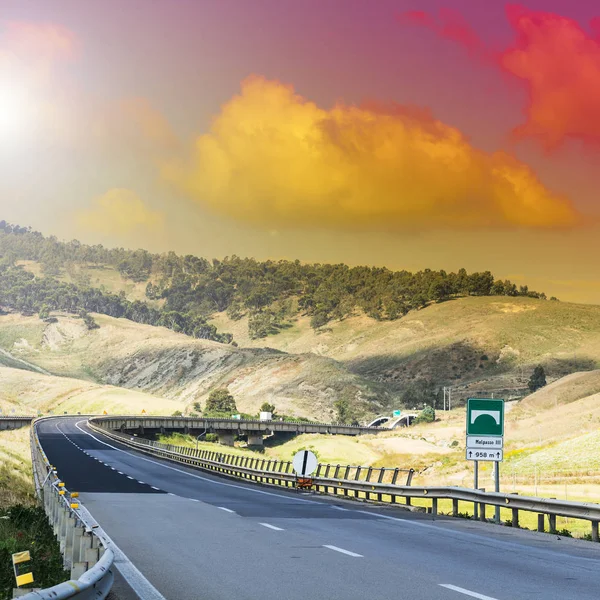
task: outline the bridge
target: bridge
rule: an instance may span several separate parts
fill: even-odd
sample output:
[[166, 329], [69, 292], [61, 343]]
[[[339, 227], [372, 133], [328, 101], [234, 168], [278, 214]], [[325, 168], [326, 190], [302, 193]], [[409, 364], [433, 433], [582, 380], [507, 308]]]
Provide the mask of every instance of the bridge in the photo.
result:
[[32, 420], [36, 417], [30, 416], [2, 416], [0, 419], [0, 430], [9, 430], [18, 429], [30, 425]]
[[339, 424], [328, 424], [312, 422], [290, 422], [273, 420], [269, 421], [188, 417], [123, 416], [104, 416], [90, 418], [91, 422], [105, 429], [133, 433], [142, 436], [151, 436], [159, 433], [180, 432], [196, 436], [206, 432], [215, 433], [219, 436], [219, 443], [233, 447], [235, 436], [246, 435], [248, 439], [248, 445], [255, 446], [263, 446], [263, 436], [278, 434], [296, 435], [306, 433], [315, 433], [335, 435], [356, 436], [366, 434], [376, 434], [386, 430], [385, 428], [368, 426], [358, 426]]

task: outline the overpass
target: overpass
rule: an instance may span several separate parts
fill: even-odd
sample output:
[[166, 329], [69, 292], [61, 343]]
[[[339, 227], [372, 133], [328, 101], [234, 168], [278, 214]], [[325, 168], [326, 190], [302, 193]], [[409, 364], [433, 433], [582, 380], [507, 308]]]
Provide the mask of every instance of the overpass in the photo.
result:
[[31, 416], [2, 416], [0, 419], [0, 430], [9, 430], [18, 429], [27, 426], [29, 426], [31, 422], [35, 417]]
[[[374, 597], [380, 600], [396, 600], [399, 596], [419, 600], [466, 600], [473, 597], [483, 600], [597, 600], [600, 559], [599, 544], [440, 515], [409, 511], [408, 507], [367, 505], [348, 501], [341, 497], [322, 497], [225, 478], [182, 462], [175, 463], [130, 447], [88, 425], [84, 417], [63, 417], [41, 420], [36, 426], [43, 451], [68, 489], [78, 491], [81, 502], [95, 523], [92, 529], [108, 543], [115, 557], [114, 567], [121, 575], [118, 600], [228, 599], [249, 600], [311, 600], [319, 598], [350, 600]], [[98, 550], [86, 547], [97, 560]]]
[[125, 416], [102, 416], [89, 419], [96, 425], [109, 430], [132, 433], [142, 436], [151, 436], [159, 433], [180, 432], [192, 435], [198, 435], [204, 432], [216, 433], [219, 437], [219, 442], [224, 445], [233, 446], [235, 436], [244, 435], [248, 436], [248, 445], [257, 446], [263, 446], [263, 436], [277, 434], [289, 434], [296, 435], [304, 433], [316, 433], [336, 435], [356, 436], [366, 434], [377, 434], [387, 429], [379, 427], [346, 425], [342, 424], [327, 424], [312, 422], [290, 422], [273, 420], [269, 421], [187, 417]]

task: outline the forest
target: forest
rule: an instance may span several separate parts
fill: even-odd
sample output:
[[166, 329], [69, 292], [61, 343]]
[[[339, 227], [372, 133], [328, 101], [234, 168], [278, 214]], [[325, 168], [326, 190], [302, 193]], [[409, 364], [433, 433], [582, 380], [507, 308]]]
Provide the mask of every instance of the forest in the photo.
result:
[[[25, 227], [0, 221], [0, 302], [4, 307], [28, 313], [38, 312], [43, 308], [77, 313], [82, 310], [131, 319], [137, 322], [163, 326], [196, 337], [228, 343], [233, 340], [230, 334], [220, 333], [207, 321], [213, 313], [226, 311], [230, 319], [237, 320], [247, 315], [250, 337], [263, 338], [289, 326], [298, 314], [308, 315], [313, 329], [321, 329], [334, 320], [343, 320], [359, 311], [376, 320], [394, 320], [434, 302], [442, 302], [465, 296], [526, 296], [546, 300], [546, 295], [515, 284], [508, 280], [495, 279], [490, 271], [467, 273], [464, 268], [455, 273], [427, 269], [414, 273], [367, 266], [350, 267], [344, 264], [304, 264], [299, 261], [273, 260], [262, 261], [234, 256], [211, 260], [190, 255], [181, 256], [173, 252], [154, 254], [142, 249], [106, 248], [101, 245], [86, 245], [76, 240], [65, 242]], [[90, 269], [108, 267], [116, 269], [126, 281], [146, 282], [146, 295], [149, 300], [161, 300], [161, 308], [153, 308], [144, 302], [127, 300], [124, 294], [112, 294], [93, 287], [84, 272], [76, 282], [66, 283], [58, 278], [73, 265], [83, 265]], [[17, 265], [22, 260], [36, 261], [41, 264], [42, 277], [36, 277]]]

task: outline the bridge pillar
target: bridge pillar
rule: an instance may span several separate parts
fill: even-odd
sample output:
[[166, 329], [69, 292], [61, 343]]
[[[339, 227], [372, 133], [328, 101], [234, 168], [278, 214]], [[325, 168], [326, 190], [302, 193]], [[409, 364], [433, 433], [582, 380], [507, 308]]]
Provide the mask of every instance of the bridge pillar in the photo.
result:
[[255, 435], [248, 434], [247, 440], [248, 438], [247, 445], [250, 446], [258, 446], [262, 447], [264, 444], [263, 437], [261, 434]]
[[230, 446], [234, 447], [234, 436], [232, 432], [227, 430], [216, 431], [219, 439], [219, 444], [224, 445]]

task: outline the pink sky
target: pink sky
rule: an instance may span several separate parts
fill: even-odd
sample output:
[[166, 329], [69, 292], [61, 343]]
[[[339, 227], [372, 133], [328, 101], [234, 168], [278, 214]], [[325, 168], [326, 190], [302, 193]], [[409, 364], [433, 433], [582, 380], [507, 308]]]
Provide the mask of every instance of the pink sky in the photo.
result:
[[[265, 229], [186, 198], [157, 175], [157, 135], [185, 146], [209, 131], [213, 121], [240, 90], [241, 82], [252, 74], [293, 86], [297, 94], [326, 111], [340, 101], [347, 106], [369, 102], [402, 104], [428, 110], [442, 123], [457, 130], [480, 152], [506, 151], [530, 166], [550, 192], [567, 196], [581, 215], [598, 215], [597, 191], [599, 182], [597, 149], [586, 147], [577, 136], [577, 123], [571, 125], [573, 135], [558, 148], [541, 147], [539, 135], [515, 139], [511, 132], [527, 121], [528, 88], [518, 79], [431, 28], [400, 22], [398, 16], [415, 9], [437, 19], [442, 9], [456, 11], [489, 49], [504, 50], [515, 44], [515, 30], [506, 15], [506, 2], [491, 0], [377, 0], [304, 0], [296, 3], [277, 0], [155, 0], [54, 0], [50, 3], [3, 0], [0, 25], [13, 22], [55, 25], [71, 33], [75, 41], [71, 60], [57, 59], [42, 92], [53, 124], [34, 145], [0, 150], [4, 218], [30, 223], [45, 232], [124, 245], [145, 245], [158, 251], [172, 249], [210, 256], [232, 254], [342, 261], [414, 268], [492, 268], [500, 275], [520, 274], [546, 281], [545, 287], [565, 297], [565, 281], [582, 280], [588, 292], [573, 293], [573, 297], [600, 302], [600, 289], [591, 262], [574, 269], [559, 257], [593, 251], [596, 235], [588, 231], [568, 233], [491, 232], [487, 238], [496, 244], [515, 243], [534, 249], [526, 260], [520, 252], [480, 254], [482, 232], [414, 232], [361, 231], [364, 246], [357, 250], [353, 231], [331, 231], [321, 226], [281, 234], [278, 228]], [[56, 217], [89, 208], [96, 199], [115, 189], [133, 190], [152, 211], [164, 213], [164, 231], [120, 237], [78, 230], [77, 221]], [[529, 10], [549, 12], [575, 21], [591, 36], [589, 23], [600, 11], [593, 1], [525, 0], [519, 4]], [[122, 120], [121, 104], [144, 105], [144, 124], [156, 134], [150, 145]], [[155, 117], [165, 123], [157, 134]], [[540, 243], [549, 249], [537, 254]]]

